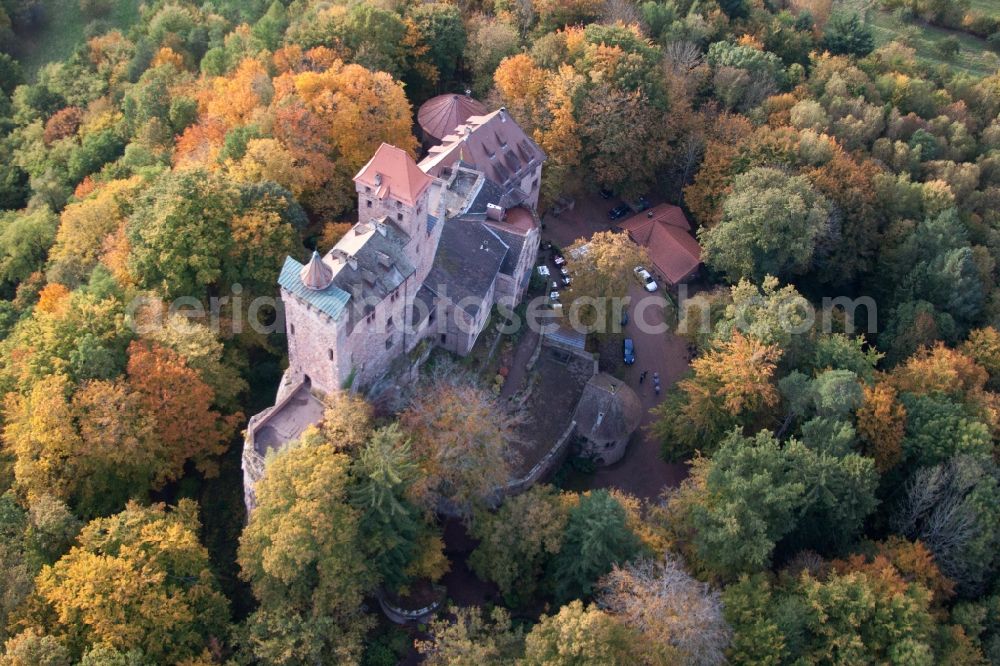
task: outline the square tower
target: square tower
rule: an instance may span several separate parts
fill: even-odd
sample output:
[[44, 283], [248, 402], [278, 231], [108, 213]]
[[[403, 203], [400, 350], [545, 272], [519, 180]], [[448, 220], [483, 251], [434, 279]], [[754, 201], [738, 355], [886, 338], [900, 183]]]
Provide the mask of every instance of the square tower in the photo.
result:
[[422, 171], [412, 157], [406, 151], [383, 142], [371, 159], [354, 178], [358, 195], [359, 222], [364, 223], [374, 219], [393, 223], [408, 236], [407, 254], [416, 269], [416, 284], [422, 284], [431, 267], [440, 234], [439, 221], [431, 209], [431, 196], [435, 179]]

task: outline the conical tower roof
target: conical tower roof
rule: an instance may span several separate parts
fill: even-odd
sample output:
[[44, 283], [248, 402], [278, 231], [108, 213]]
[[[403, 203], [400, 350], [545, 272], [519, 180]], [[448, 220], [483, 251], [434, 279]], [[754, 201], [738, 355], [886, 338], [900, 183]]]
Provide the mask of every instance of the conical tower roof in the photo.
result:
[[445, 94], [430, 99], [421, 106], [418, 112], [418, 122], [426, 139], [430, 139], [436, 142], [449, 134], [458, 126], [466, 122], [470, 117], [484, 115], [487, 109], [484, 105], [467, 94]]
[[318, 252], [314, 251], [310, 260], [302, 269], [300, 273], [300, 277], [303, 284], [307, 287], [314, 290], [323, 290], [331, 285], [333, 278], [333, 272], [331, 268], [323, 262]]

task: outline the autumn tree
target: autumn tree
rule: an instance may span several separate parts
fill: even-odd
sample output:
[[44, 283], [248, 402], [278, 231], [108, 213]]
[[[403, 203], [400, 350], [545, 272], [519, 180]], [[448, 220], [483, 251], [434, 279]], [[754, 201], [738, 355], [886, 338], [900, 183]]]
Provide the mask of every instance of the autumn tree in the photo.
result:
[[412, 439], [414, 456], [421, 472], [411, 491], [416, 502], [428, 513], [447, 507], [468, 518], [476, 506], [480, 506], [510, 481], [516, 454], [510, 444], [518, 419], [507, 412], [492, 395], [460, 377], [452, 378], [442, 376], [432, 381], [400, 416], [400, 423]]
[[767, 409], [778, 404], [779, 396], [774, 380], [775, 369], [781, 353], [777, 346], [765, 344], [736, 330], [729, 339], [716, 342], [713, 348], [691, 362], [692, 375], [678, 383], [672, 397], [653, 410], [657, 418], [651, 430], [662, 442], [664, 454], [671, 459], [681, 459], [697, 449], [713, 450], [724, 432], [735, 425], [751, 423]]
[[77, 659], [89, 646], [104, 644], [123, 650], [139, 647], [149, 659], [174, 663], [203, 655], [212, 640], [224, 639], [228, 631], [228, 605], [210, 569], [207, 550], [197, 540], [201, 528], [195, 503], [184, 499], [170, 511], [162, 504], [146, 507], [130, 503], [122, 513], [93, 521], [80, 533], [78, 545], [56, 563], [43, 569], [37, 579], [37, 595], [50, 611], [47, 628], [54, 636], [62, 637]]
[[567, 265], [573, 276], [573, 282], [569, 292], [568, 313], [572, 322], [595, 328], [599, 332], [611, 331], [619, 319], [624, 297], [633, 280], [632, 269], [636, 266], [648, 263], [645, 249], [632, 241], [627, 234], [608, 231], [596, 233], [587, 240], [580, 239], [567, 250]]
[[415, 642], [415, 646], [428, 666], [479, 666], [492, 663], [513, 663], [523, 648], [522, 630], [513, 628], [508, 612], [501, 607], [494, 608], [488, 617], [484, 617], [482, 609], [475, 606], [468, 608], [449, 607], [449, 613], [455, 620], [439, 619], [430, 623], [428, 640]]
[[362, 638], [368, 626], [361, 611], [361, 601], [373, 584], [373, 573], [359, 535], [361, 512], [349, 504], [349, 460], [313, 430], [303, 435], [303, 440], [268, 458], [264, 475], [255, 488], [258, 504], [241, 536], [239, 556], [242, 577], [250, 583], [254, 596], [260, 605], [247, 622], [249, 654], [270, 663], [298, 663], [306, 661], [354, 661], [360, 656]]
[[186, 461], [191, 460], [201, 472], [209, 476], [217, 474], [217, 463], [214, 458], [224, 451], [240, 414], [225, 419], [213, 408], [214, 392], [187, 363], [185, 359], [174, 351], [158, 345], [137, 341], [130, 344], [127, 374], [129, 384], [139, 397], [139, 404], [145, 413], [155, 417], [159, 465], [150, 471], [153, 486], [157, 488], [179, 476]]
[[668, 555], [661, 561], [644, 559], [613, 568], [611, 572], [601, 580], [599, 599], [601, 608], [619, 617], [623, 623], [643, 636], [647, 646], [654, 650], [667, 646], [677, 652], [676, 656], [682, 663], [703, 664], [721, 664], [726, 662], [726, 653], [731, 637], [731, 631], [723, 616], [723, 610], [719, 592], [690, 576], [672, 556]]
[[745, 276], [759, 281], [768, 274], [780, 277], [805, 272], [811, 268], [817, 244], [829, 234], [829, 204], [804, 177], [787, 175], [773, 168], [757, 168], [736, 177], [733, 183], [733, 192], [724, 200], [722, 220], [715, 227], [701, 229], [699, 235], [704, 251], [704, 259], [710, 267], [723, 273], [734, 283]]
[[526, 666], [546, 666], [554, 664], [573, 664], [579, 666], [626, 666], [642, 662], [642, 649], [635, 633], [618, 619], [594, 605], [586, 606], [579, 600], [574, 600], [552, 615], [543, 615], [525, 638], [525, 654], [522, 663]]
[[902, 443], [905, 431], [906, 417], [905, 407], [898, 401], [897, 393], [889, 383], [881, 382], [873, 386], [865, 386], [864, 391], [864, 400], [856, 414], [858, 432], [865, 446], [865, 452], [874, 458], [877, 469], [883, 473], [890, 469], [902, 459]]

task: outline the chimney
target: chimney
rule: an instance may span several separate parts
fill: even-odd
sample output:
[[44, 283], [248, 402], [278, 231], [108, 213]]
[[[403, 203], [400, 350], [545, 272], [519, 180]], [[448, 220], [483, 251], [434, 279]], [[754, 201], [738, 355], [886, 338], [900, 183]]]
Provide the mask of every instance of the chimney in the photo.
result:
[[501, 120], [501, 122], [506, 122], [506, 108], [505, 106], [501, 106], [499, 110], [499, 116]]
[[353, 255], [347, 255], [347, 262], [353, 270], [357, 270], [358, 264], [356, 257]]
[[374, 182], [376, 186], [380, 186], [382, 182], [382, 174], [380, 173], [376, 173], [374, 178]]
[[387, 233], [385, 224], [382, 220], [378, 220], [374, 222], [375, 228], [378, 233], [384, 237]]
[[488, 203], [486, 207], [486, 213], [487, 219], [498, 221], [502, 221], [504, 218], [504, 210], [502, 207], [492, 203]]

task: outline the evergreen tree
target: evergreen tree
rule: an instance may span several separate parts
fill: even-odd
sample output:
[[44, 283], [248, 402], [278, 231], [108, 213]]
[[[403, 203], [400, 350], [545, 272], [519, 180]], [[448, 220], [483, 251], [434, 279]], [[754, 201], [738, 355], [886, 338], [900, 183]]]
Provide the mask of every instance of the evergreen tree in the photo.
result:
[[416, 541], [421, 531], [418, 509], [404, 497], [418, 470], [411, 457], [409, 443], [395, 423], [375, 431], [353, 464], [354, 485], [351, 490], [351, 502], [361, 513], [359, 528], [361, 540], [375, 572], [387, 587], [397, 588], [406, 581], [405, 571], [413, 560]]
[[639, 553], [641, 544], [635, 534], [627, 526], [625, 509], [605, 490], [599, 490], [581, 498], [580, 502], [570, 513], [562, 548], [551, 562], [549, 569], [557, 599], [565, 601], [590, 595], [597, 580], [611, 570], [614, 564], [624, 563]]

